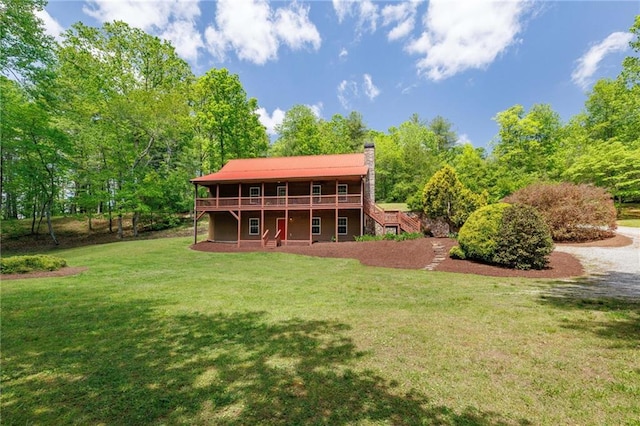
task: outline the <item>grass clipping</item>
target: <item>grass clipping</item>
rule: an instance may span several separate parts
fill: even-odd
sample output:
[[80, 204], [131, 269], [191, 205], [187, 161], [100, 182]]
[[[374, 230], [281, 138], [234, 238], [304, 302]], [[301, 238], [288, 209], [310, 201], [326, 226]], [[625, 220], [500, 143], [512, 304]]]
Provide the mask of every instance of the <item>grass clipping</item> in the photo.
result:
[[42, 271], [56, 271], [63, 267], [67, 266], [66, 260], [58, 257], [46, 255], [29, 255], [27, 256], [16, 256], [0, 259], [0, 273], [3, 274], [28, 273]]

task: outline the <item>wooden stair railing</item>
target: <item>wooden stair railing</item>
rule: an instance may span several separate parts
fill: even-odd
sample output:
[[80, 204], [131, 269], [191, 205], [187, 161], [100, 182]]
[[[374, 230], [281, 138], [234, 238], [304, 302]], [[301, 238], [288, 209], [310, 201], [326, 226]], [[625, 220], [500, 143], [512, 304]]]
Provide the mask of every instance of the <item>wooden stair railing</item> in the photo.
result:
[[365, 200], [364, 208], [364, 212], [384, 228], [388, 224], [398, 225], [402, 231], [412, 233], [421, 231], [421, 227], [420, 222], [401, 211], [396, 212], [392, 214], [385, 211], [377, 205], [368, 200]]
[[266, 229], [261, 238], [262, 242], [262, 247], [267, 247], [267, 246], [269, 243], [269, 239], [268, 235], [270, 230]]
[[402, 230], [406, 232], [413, 233], [419, 233], [421, 230], [421, 226], [420, 221], [416, 219], [403, 212], [399, 211], [398, 214], [399, 223]]

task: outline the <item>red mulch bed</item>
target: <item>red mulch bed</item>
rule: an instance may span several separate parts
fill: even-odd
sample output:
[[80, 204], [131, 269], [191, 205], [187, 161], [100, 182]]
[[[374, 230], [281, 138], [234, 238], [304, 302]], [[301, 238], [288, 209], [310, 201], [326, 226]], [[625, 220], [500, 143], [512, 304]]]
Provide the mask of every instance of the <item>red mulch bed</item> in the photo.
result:
[[435, 257], [433, 242], [445, 247], [443, 251], [446, 257], [434, 270], [441, 271], [504, 277], [561, 278], [579, 276], [585, 273], [579, 261], [573, 256], [567, 253], [553, 252], [550, 257], [550, 264], [547, 269], [523, 271], [499, 267], [466, 260], [455, 260], [448, 257], [449, 249], [456, 244], [455, 240], [444, 238], [423, 238], [404, 242], [386, 241], [323, 243], [317, 243], [310, 246], [284, 246], [273, 249], [266, 249], [246, 247], [239, 248], [232, 244], [205, 242], [200, 242], [191, 247], [196, 250], [208, 252], [245, 252], [266, 250], [312, 256], [336, 258], [351, 258], [359, 260], [363, 265], [409, 269], [423, 269], [433, 261]]

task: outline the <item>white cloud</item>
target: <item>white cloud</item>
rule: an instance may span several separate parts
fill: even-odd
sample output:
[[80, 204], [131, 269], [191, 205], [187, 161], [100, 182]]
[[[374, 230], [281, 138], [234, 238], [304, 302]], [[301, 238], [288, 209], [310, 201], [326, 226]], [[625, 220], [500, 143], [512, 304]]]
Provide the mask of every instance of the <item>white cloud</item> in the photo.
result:
[[61, 39], [61, 33], [65, 30], [47, 11], [43, 9], [44, 10], [36, 10], [35, 13], [36, 16], [43, 21], [44, 26], [44, 30], [47, 35], [51, 36], [58, 41], [62, 40]]
[[619, 51], [623, 51], [629, 48], [629, 42], [633, 39], [633, 34], [624, 32], [616, 32], [611, 34], [601, 42], [591, 47], [582, 57], [577, 60], [578, 64], [574, 70], [571, 77], [573, 82], [586, 91], [591, 82], [591, 78], [596, 72], [600, 63], [607, 54]]
[[259, 121], [266, 127], [267, 135], [276, 135], [275, 127], [280, 124], [281, 124], [285, 116], [285, 111], [278, 108], [275, 109], [271, 115], [267, 111], [265, 108], [260, 107], [257, 111], [259, 117]]
[[461, 145], [470, 144], [472, 145], [472, 142], [468, 135], [463, 133], [464, 134], [460, 134], [456, 142], [457, 145]]
[[350, 0], [333, 0], [333, 6], [337, 16], [339, 23], [343, 22], [347, 16], [353, 16], [357, 19], [356, 26], [356, 31], [358, 35], [367, 30], [371, 32], [375, 32], [377, 27], [377, 21], [379, 17], [378, 6], [370, 0], [362, 0], [358, 1]]
[[344, 48], [342, 48], [339, 54], [339, 58], [344, 60], [345, 59], [348, 57], [348, 51]]
[[202, 37], [192, 22], [184, 21], [175, 21], [168, 25], [168, 26], [162, 34], [161, 37], [171, 42], [179, 56], [187, 60], [191, 60], [196, 61], [198, 57], [198, 50], [204, 47]]
[[198, 50], [204, 46], [201, 34], [197, 30], [195, 21], [200, 15], [200, 9], [197, 1], [189, 0], [185, 1], [179, 0], [149, 1], [123, 0], [114, 1], [106, 0], [88, 0], [82, 9], [84, 13], [103, 23], [118, 20], [123, 21], [133, 27], [157, 34], [160, 37], [171, 42], [180, 56], [188, 60], [197, 60]]
[[206, 44], [209, 51], [222, 61], [226, 56], [227, 51], [233, 50], [238, 58], [258, 64], [263, 64], [269, 61], [277, 59], [278, 49], [282, 43], [294, 50], [309, 46], [315, 50], [319, 49], [321, 42], [321, 38], [317, 29], [308, 16], [309, 9], [294, 2], [286, 6], [273, 10], [266, 0], [220, 0], [217, 4], [215, 20], [216, 26], [209, 26], [205, 31]]
[[345, 110], [350, 110], [352, 106], [352, 101], [355, 99], [359, 99], [362, 92], [371, 102], [380, 94], [380, 90], [374, 85], [371, 75], [365, 73], [363, 76], [363, 82], [360, 88], [356, 81], [350, 80], [344, 80], [337, 86], [337, 96], [340, 103]]
[[467, 69], [484, 69], [511, 45], [518, 41], [516, 37], [521, 30], [521, 19], [525, 13], [532, 8], [532, 2], [528, 0], [520, 1], [501, 1], [479, 0], [464, 2], [453, 2], [446, 0], [431, 0], [423, 21], [425, 30], [420, 37], [408, 43], [405, 49], [410, 53], [424, 56], [417, 63], [418, 73], [436, 81], [448, 78]]
[[318, 103], [312, 105], [306, 104], [307, 107], [311, 109], [311, 110], [317, 118], [322, 118], [322, 111], [324, 107], [323, 103], [322, 102], [318, 102]]
[[374, 85], [371, 77], [368, 73], [363, 75], [363, 80], [364, 92], [367, 97], [372, 101], [373, 100], [380, 94], [380, 90]]
[[358, 98], [358, 87], [356, 82], [352, 81], [343, 80], [338, 86], [337, 91], [337, 95], [340, 102], [342, 106], [345, 110], [349, 110], [351, 107], [351, 98]]
[[387, 26], [394, 25], [387, 35], [389, 41], [394, 41], [408, 36], [415, 27], [415, 18], [417, 11], [417, 7], [421, 0], [413, 1], [414, 0], [395, 4], [388, 5], [383, 8], [381, 13], [383, 20], [382, 25]]

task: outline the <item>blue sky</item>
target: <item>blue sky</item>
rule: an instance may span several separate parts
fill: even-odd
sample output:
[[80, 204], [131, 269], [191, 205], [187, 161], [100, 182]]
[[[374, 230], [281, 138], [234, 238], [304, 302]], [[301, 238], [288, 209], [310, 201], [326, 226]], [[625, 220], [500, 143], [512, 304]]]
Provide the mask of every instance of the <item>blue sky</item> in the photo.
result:
[[262, 121], [271, 133], [286, 111], [296, 104], [308, 105], [325, 120], [338, 113], [346, 116], [352, 110], [360, 112], [369, 128], [384, 131], [405, 121], [415, 112], [424, 120], [440, 115], [451, 121], [461, 140], [479, 147], [489, 147], [498, 129], [491, 117], [513, 105], [520, 104], [529, 109], [534, 103], [547, 103], [566, 120], [581, 111], [593, 82], [602, 77], [614, 77], [620, 72], [622, 59], [633, 52], [627, 47], [631, 37], [628, 31], [640, 9], [640, 1], [491, 1], [487, 0], [375, 1], [298, 1], [234, 0], [206, 1], [162, 0], [153, 1], [111, 0], [66, 1], [52, 0], [40, 15], [48, 32], [56, 36], [76, 21], [97, 27], [106, 21], [121, 20], [172, 42], [180, 56], [189, 62], [197, 76], [212, 68], [224, 68], [239, 75], [248, 96], [258, 99]]

